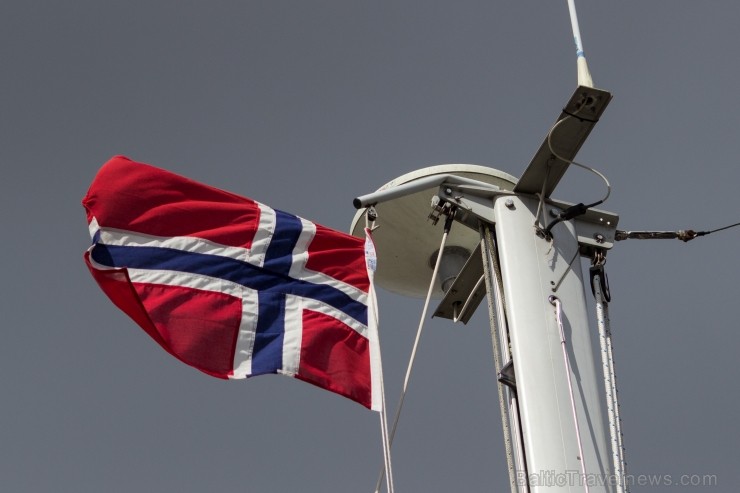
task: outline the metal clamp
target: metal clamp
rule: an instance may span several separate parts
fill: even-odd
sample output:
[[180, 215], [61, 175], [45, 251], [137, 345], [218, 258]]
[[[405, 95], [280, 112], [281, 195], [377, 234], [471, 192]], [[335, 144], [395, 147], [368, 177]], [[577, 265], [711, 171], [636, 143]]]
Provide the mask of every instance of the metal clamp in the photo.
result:
[[604, 267], [606, 260], [605, 252], [602, 250], [596, 250], [592, 259], [592, 265], [590, 268], [590, 283], [592, 294], [596, 297], [595, 286], [595, 277], [598, 276], [600, 288], [604, 301], [609, 302], [611, 301], [611, 296], [609, 286], [608, 278]]

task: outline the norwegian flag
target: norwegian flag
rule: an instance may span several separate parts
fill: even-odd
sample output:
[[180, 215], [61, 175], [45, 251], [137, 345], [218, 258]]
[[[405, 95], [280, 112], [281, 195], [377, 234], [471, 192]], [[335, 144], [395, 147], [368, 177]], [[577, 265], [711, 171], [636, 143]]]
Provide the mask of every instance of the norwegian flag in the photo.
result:
[[270, 373], [292, 376], [354, 400], [371, 409], [381, 410], [380, 365], [371, 265], [375, 262], [372, 242], [341, 233], [243, 197], [119, 156], [112, 159], [100, 169], [83, 201], [93, 243], [84, 256], [91, 273], [105, 294], [169, 353], [189, 365], [215, 377], [235, 379]]

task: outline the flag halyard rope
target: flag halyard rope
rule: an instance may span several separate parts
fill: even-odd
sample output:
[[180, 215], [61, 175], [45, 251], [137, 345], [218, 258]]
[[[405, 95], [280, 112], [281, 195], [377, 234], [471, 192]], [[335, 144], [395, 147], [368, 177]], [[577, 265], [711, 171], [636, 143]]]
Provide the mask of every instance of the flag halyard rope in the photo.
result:
[[[401, 392], [388, 438], [389, 453], [393, 442], [404, 403], [412, 370], [415, 360], [429, 304], [437, 277], [444, 249], [454, 216], [454, 211], [449, 213], [445, 222], [441, 243], [431, 279], [429, 289], [426, 297], [409, 360]], [[386, 468], [382, 467], [380, 471], [374, 492], [380, 493], [383, 480], [386, 475]]]

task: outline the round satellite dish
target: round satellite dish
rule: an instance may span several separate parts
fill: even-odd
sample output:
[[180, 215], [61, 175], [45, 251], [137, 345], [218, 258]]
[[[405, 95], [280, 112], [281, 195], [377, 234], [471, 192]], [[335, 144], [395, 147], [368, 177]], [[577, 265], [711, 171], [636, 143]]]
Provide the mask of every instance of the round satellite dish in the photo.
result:
[[[431, 198], [438, 193], [438, 186], [433, 186], [428, 189], [380, 203], [375, 206], [378, 215], [377, 224], [379, 228], [372, 232], [378, 258], [378, 266], [374, 277], [378, 285], [392, 292], [413, 297], [425, 297], [429, 288], [434, 265], [442, 239], [444, 218], [435, 226], [428, 218], [431, 211]], [[483, 166], [467, 164], [445, 164], [425, 168], [405, 174], [382, 186], [379, 191], [385, 190], [420, 179], [442, 174], [451, 174], [492, 184], [503, 190], [512, 190], [517, 179], [506, 173]], [[480, 240], [478, 232], [460, 224], [454, 224], [447, 239], [445, 252], [454, 252], [458, 257], [474, 250]], [[364, 238], [365, 218], [365, 208], [357, 211], [351, 225], [351, 234]], [[442, 286], [438, 282], [432, 295], [438, 298], [443, 296]]]

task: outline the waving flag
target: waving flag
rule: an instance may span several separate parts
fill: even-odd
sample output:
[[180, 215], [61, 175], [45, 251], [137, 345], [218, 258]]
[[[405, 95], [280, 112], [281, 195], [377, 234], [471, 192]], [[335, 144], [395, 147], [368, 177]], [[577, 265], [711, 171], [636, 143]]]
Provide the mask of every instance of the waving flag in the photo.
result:
[[368, 266], [374, 263], [372, 244], [253, 201], [123, 157], [114, 157], [100, 169], [83, 201], [93, 243], [84, 256], [91, 273], [105, 294], [168, 352], [185, 363], [215, 377], [237, 379], [273, 372], [294, 377], [354, 400], [373, 410], [380, 410], [379, 356], [372, 276]]

